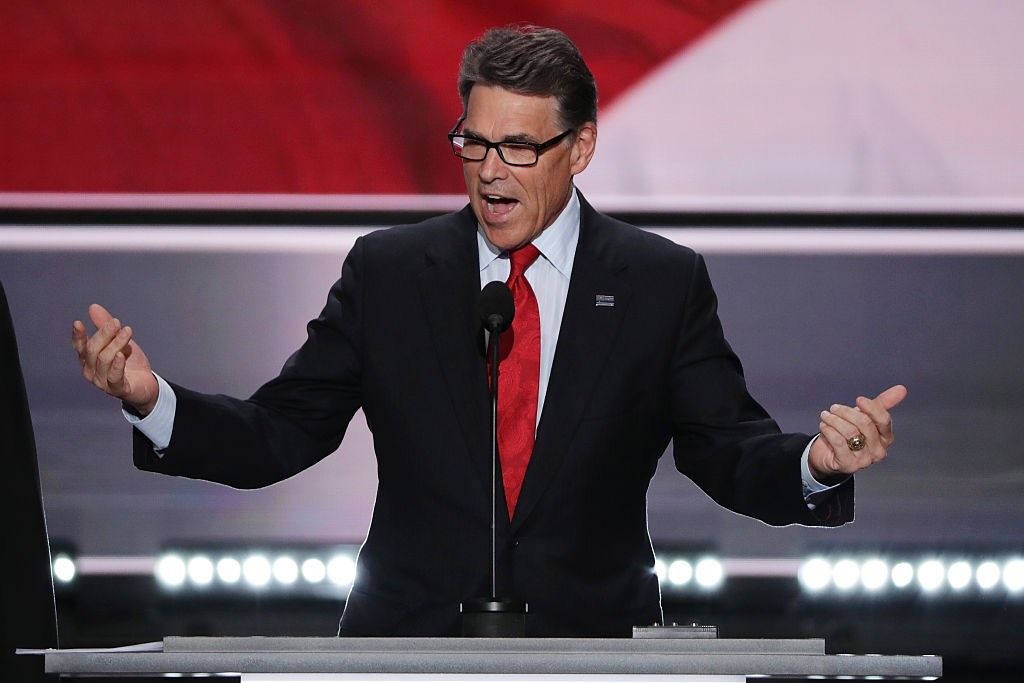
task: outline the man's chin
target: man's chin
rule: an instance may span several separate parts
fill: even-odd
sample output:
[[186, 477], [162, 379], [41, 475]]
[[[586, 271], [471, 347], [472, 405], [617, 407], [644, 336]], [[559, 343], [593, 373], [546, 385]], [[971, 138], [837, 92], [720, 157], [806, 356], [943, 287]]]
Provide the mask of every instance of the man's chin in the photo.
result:
[[492, 225], [485, 222], [481, 222], [484, 235], [491, 244], [502, 251], [512, 251], [530, 242], [532, 236], [529, 231], [520, 227], [512, 225]]

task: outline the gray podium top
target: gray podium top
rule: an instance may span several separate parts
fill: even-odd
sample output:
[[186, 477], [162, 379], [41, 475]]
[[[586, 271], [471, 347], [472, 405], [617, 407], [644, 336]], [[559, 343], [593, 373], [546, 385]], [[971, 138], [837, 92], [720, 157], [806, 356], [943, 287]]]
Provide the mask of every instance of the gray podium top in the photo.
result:
[[52, 651], [45, 653], [46, 672], [70, 675], [150, 675], [163, 673], [202, 674], [323, 673], [445, 675], [565, 675], [586, 677], [603, 675], [656, 676], [749, 676], [803, 678], [907, 678], [933, 680], [942, 674], [942, 659], [934, 656], [874, 655], [825, 655], [824, 640], [712, 639], [585, 639], [395, 638], [305, 638], [249, 637], [241, 638], [167, 637], [158, 651]]

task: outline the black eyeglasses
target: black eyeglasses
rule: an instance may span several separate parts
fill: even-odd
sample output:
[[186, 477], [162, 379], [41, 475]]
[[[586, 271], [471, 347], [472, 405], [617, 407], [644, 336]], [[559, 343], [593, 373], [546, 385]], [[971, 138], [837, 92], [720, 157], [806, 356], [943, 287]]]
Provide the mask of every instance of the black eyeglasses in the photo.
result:
[[470, 161], [483, 161], [491, 148], [495, 149], [503, 162], [511, 166], [533, 166], [538, 162], [540, 154], [556, 145], [573, 132], [571, 128], [546, 141], [540, 143], [520, 142], [493, 142], [473, 136], [469, 136], [456, 132], [465, 119], [461, 117], [448, 136], [455, 156]]

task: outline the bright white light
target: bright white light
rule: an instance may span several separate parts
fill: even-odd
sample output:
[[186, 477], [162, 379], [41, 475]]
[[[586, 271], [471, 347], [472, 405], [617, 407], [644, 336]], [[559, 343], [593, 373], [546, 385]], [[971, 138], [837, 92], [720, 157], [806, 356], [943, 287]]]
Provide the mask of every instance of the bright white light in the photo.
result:
[[982, 590], [987, 591], [995, 587], [999, 582], [1001, 574], [1000, 567], [996, 562], [990, 561], [985, 561], [980, 564], [976, 570], [975, 577], [978, 585]]
[[290, 585], [295, 583], [298, 577], [299, 571], [298, 565], [293, 558], [286, 556], [280, 556], [274, 560], [272, 567], [272, 573], [275, 580], [279, 583], [285, 585]]
[[166, 587], [171, 588], [175, 588], [181, 586], [185, 581], [187, 573], [186, 565], [184, 561], [179, 555], [173, 554], [168, 554], [161, 557], [156, 566], [156, 576], [159, 582]]
[[669, 583], [675, 586], [684, 586], [692, 580], [694, 572], [691, 563], [685, 560], [675, 560], [668, 566], [667, 575]]
[[309, 558], [304, 561], [301, 567], [301, 572], [305, 581], [309, 583], [319, 583], [323, 581], [326, 576], [326, 568], [324, 564], [320, 559], [314, 558]]
[[889, 568], [886, 562], [877, 558], [873, 558], [864, 562], [860, 570], [860, 579], [861, 583], [866, 590], [873, 592], [882, 589], [887, 583], [889, 576]]
[[334, 584], [340, 586], [351, 585], [355, 579], [356, 573], [356, 566], [354, 561], [347, 555], [336, 555], [330, 559], [327, 565], [327, 578]]
[[668, 569], [664, 561], [656, 558], [654, 566], [654, 571], [660, 583], [666, 582]]
[[802, 586], [807, 590], [811, 592], [818, 592], [822, 590], [829, 584], [832, 579], [832, 567], [830, 563], [823, 558], [812, 558], [802, 564], [798, 572], [798, 578]]
[[76, 572], [76, 567], [74, 561], [66, 555], [58, 555], [53, 559], [52, 571], [54, 578], [63, 583], [69, 583], [74, 579]]
[[857, 562], [848, 558], [840, 560], [833, 566], [832, 579], [837, 588], [843, 591], [847, 591], [853, 588], [859, 583], [860, 577], [860, 568]]
[[945, 568], [942, 562], [933, 559], [925, 561], [918, 566], [917, 573], [918, 583], [924, 591], [929, 593], [937, 591], [942, 585], [945, 578]]
[[947, 580], [951, 588], [957, 591], [965, 589], [971, 582], [973, 571], [971, 565], [966, 561], [961, 560], [953, 563], [947, 570]]
[[714, 558], [704, 558], [697, 562], [695, 569], [695, 577], [697, 582], [702, 588], [711, 589], [719, 586], [724, 581], [724, 568], [720, 561]]
[[1003, 582], [1008, 591], [1012, 593], [1017, 593], [1024, 590], [1024, 559], [1015, 558], [1009, 561], [1004, 565], [1002, 573], [1003, 577]]
[[240, 580], [242, 571], [241, 565], [235, 558], [225, 557], [218, 561], [216, 567], [217, 575], [220, 581], [227, 584], [232, 584], [236, 583]]
[[214, 566], [212, 562], [208, 557], [199, 555], [191, 558], [187, 564], [187, 574], [192, 583], [201, 586], [209, 585], [212, 582], [214, 574]]
[[242, 575], [247, 584], [255, 588], [265, 587], [271, 579], [272, 571], [269, 560], [264, 555], [251, 555], [244, 560], [242, 567]]
[[891, 577], [893, 584], [898, 588], [905, 588], [913, 581], [914, 573], [913, 566], [908, 562], [900, 562], [892, 567]]

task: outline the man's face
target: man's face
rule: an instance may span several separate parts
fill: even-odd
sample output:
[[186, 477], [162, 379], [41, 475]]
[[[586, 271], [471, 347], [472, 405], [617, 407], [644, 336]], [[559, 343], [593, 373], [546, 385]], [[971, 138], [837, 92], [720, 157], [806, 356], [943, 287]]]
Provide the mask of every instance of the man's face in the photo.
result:
[[[534, 166], [524, 167], [510, 166], [501, 160], [496, 149], [490, 149], [483, 161], [463, 161], [464, 176], [471, 206], [488, 240], [501, 250], [512, 250], [530, 242], [555, 220], [568, 201], [572, 186], [571, 178], [586, 167], [593, 153], [597, 127], [588, 123], [568, 139], [543, 152]], [[556, 98], [516, 94], [500, 87], [475, 85], [470, 92], [462, 133], [493, 142], [544, 142], [563, 132], [558, 121]]]

